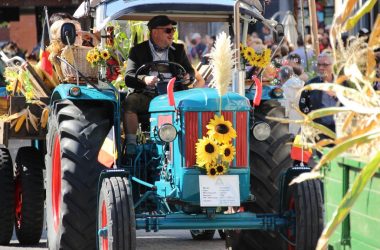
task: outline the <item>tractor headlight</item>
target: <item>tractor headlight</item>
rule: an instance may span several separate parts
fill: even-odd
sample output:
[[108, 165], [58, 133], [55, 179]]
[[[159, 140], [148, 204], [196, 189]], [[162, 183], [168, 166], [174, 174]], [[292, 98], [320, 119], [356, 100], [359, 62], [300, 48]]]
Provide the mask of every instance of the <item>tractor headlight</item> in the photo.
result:
[[177, 136], [177, 132], [176, 128], [171, 124], [167, 123], [162, 125], [161, 126], [158, 130], [158, 135], [159, 139], [165, 142], [170, 142], [174, 141]]
[[81, 91], [80, 87], [76, 86], [72, 87], [69, 89], [69, 94], [70, 96], [77, 97], [81, 95]]
[[252, 133], [253, 131], [253, 135], [257, 140], [262, 141], [267, 140], [265, 139], [269, 138], [271, 131], [270, 125], [264, 122], [259, 122], [261, 123], [256, 123], [253, 128]]
[[273, 88], [270, 95], [274, 98], [282, 98], [283, 96], [283, 90], [281, 88], [277, 87], [276, 87], [274, 88]]

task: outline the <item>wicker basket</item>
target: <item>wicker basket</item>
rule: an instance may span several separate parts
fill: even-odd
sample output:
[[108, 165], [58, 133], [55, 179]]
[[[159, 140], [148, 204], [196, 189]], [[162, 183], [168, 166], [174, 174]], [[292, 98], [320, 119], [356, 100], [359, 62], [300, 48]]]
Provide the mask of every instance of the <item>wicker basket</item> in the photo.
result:
[[[87, 52], [92, 49], [91, 47], [77, 46], [73, 46], [72, 49], [74, 57], [75, 63], [73, 63], [73, 67], [76, 64], [77, 69], [85, 76], [88, 78], [97, 78], [98, 74], [98, 70], [97, 66], [93, 67], [86, 59]], [[77, 77], [77, 75], [76, 70], [72, 69], [70, 66], [63, 62], [61, 62], [61, 69], [63, 74], [66, 79], [72, 79]]]

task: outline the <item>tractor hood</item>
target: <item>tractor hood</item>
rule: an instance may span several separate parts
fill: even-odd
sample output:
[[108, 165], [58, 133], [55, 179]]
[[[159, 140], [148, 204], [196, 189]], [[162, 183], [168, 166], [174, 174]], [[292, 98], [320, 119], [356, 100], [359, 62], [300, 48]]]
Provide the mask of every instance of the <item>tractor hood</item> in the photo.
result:
[[[241, 96], [237, 93], [229, 92], [220, 98], [216, 89], [210, 88], [197, 88], [184, 91], [175, 92], [174, 94], [175, 104], [178, 109], [182, 111], [216, 111], [220, 109], [224, 110], [243, 111], [250, 110], [251, 107], [249, 101], [246, 97]], [[149, 111], [152, 112], [161, 112], [174, 111], [174, 107], [169, 105], [167, 95], [162, 95], [155, 98], [151, 101]]]

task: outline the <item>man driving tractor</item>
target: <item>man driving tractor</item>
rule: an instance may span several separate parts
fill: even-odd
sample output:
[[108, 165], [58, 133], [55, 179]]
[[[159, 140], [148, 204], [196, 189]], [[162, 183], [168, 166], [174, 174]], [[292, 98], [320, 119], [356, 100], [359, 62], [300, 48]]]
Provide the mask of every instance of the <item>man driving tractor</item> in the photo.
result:
[[127, 154], [134, 154], [136, 142], [136, 134], [139, 122], [138, 115], [148, 114], [149, 105], [150, 101], [158, 94], [156, 86], [160, 80], [158, 73], [165, 75], [165, 78], [176, 76], [171, 67], [164, 67], [161, 71], [157, 70], [153, 67], [148, 68], [144, 71], [142, 70], [140, 74], [136, 75], [138, 69], [145, 64], [157, 61], [166, 61], [175, 62], [183, 66], [187, 73], [184, 77], [184, 80], [176, 90], [186, 90], [190, 79], [194, 77], [194, 70], [186, 55], [183, 45], [179, 44], [173, 42], [173, 36], [176, 29], [173, 25], [178, 24], [164, 15], [160, 15], [152, 18], [147, 25], [150, 32], [149, 40], [143, 42], [133, 47], [130, 52], [128, 60], [125, 81], [127, 86], [134, 89], [134, 92], [126, 97], [124, 108], [124, 128], [126, 136], [127, 150]]

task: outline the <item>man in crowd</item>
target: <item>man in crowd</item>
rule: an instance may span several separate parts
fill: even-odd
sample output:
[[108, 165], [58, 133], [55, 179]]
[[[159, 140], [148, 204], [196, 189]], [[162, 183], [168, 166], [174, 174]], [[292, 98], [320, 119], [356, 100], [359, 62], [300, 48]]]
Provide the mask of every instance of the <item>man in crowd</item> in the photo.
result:
[[[337, 100], [335, 96], [332, 92], [328, 92], [316, 90], [312, 90], [310, 91], [303, 91], [301, 95], [299, 105], [300, 109], [303, 113], [307, 114], [314, 110], [335, 106], [337, 105]], [[330, 53], [325, 52], [318, 56], [317, 61], [318, 76], [312, 79], [306, 83], [306, 85], [314, 83], [333, 83], [334, 79], [333, 72], [333, 61], [332, 57]], [[317, 122], [329, 128], [330, 130], [335, 131], [335, 124], [332, 116], [327, 116], [314, 120]]]
[[297, 40], [297, 49], [296, 49], [292, 52], [289, 54], [297, 54], [299, 55], [301, 59], [301, 63], [304, 68], [307, 68], [308, 66], [308, 61], [312, 60], [313, 56], [314, 56], [314, 52], [310, 49], [305, 48], [304, 42], [302, 36], [299, 36]]
[[[139, 67], [153, 61], [168, 61], [175, 62], [183, 66], [188, 74], [184, 77], [187, 80], [194, 76], [194, 70], [188, 59], [183, 44], [178, 44], [173, 42], [173, 38], [176, 22], [163, 15], [159, 15], [152, 18], [147, 24], [150, 32], [149, 40], [142, 42], [131, 49], [128, 60], [127, 65], [125, 81], [127, 86], [134, 89], [134, 92], [127, 96], [124, 107], [125, 111], [124, 116], [124, 128], [126, 133], [127, 151], [128, 154], [134, 154], [136, 149], [136, 135], [139, 121], [138, 116], [143, 115], [148, 113], [149, 105], [151, 100], [158, 95], [156, 86], [159, 81], [157, 73], [150, 70], [143, 71], [135, 77], [136, 72]], [[160, 73], [175, 75], [168, 66], [168, 72], [162, 72]], [[185, 81], [182, 89], [186, 89], [187, 82]]]

